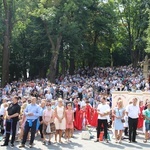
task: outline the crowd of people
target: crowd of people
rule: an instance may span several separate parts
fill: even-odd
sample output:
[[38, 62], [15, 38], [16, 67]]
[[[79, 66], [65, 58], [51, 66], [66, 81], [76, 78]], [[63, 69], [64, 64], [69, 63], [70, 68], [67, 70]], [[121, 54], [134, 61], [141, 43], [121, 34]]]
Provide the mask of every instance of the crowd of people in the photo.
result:
[[146, 143], [149, 137], [150, 123], [150, 103], [148, 100], [146, 105], [142, 103], [142, 100], [138, 106], [136, 98], [125, 108], [121, 99], [119, 98], [115, 108], [111, 109], [112, 103], [112, 91], [130, 91], [134, 92], [138, 90], [149, 92], [149, 80], [144, 79], [141, 68], [134, 69], [134, 68], [127, 66], [123, 66], [119, 67], [96, 68], [92, 69], [86, 68], [77, 70], [74, 75], [61, 76], [56, 79], [56, 83], [51, 83], [46, 79], [39, 79], [28, 81], [15, 81], [9, 84], [9, 83], [2, 89], [0, 89], [0, 100], [1, 104], [0, 109], [0, 131], [4, 138], [4, 144], [1, 146], [8, 146], [10, 137], [11, 134], [11, 145], [13, 148], [15, 140], [21, 142], [20, 148], [25, 147], [26, 142], [28, 139], [31, 147], [33, 146], [35, 135], [39, 131], [43, 144], [52, 144], [51, 139], [54, 134], [56, 142], [62, 143], [62, 137], [64, 136], [65, 140], [69, 143], [75, 129], [80, 130], [86, 129], [87, 124], [88, 125], [95, 127], [97, 131], [97, 138], [95, 142], [99, 142], [99, 137], [102, 131], [104, 131], [104, 138], [107, 143], [108, 141], [108, 126], [113, 127], [115, 132], [116, 143], [121, 143], [123, 130], [127, 136], [129, 132], [129, 142], [136, 142], [136, 133], [137, 127], [142, 128], [145, 120], [145, 138], [144, 142]]

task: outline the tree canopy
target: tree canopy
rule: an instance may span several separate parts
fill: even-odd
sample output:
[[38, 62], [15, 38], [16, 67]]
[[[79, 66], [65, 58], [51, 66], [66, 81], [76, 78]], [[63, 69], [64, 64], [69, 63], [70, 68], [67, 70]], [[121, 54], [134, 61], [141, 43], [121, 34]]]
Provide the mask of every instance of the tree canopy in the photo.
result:
[[76, 69], [83, 68], [87, 66], [91, 68], [101, 66], [105, 67], [108, 66], [119, 66], [132, 64], [135, 68], [138, 64], [138, 62], [143, 60], [146, 53], [149, 53], [150, 45], [150, 25], [149, 12], [150, 4], [149, 0], [84, 0], [80, 1], [74, 0], [23, 0], [3, 0], [0, 4], [0, 54], [2, 59], [0, 61], [0, 77], [2, 74], [2, 86], [4, 86], [7, 82], [21, 79], [25, 80], [28, 78], [32, 79], [37, 78], [43, 78], [47, 77], [51, 82], [55, 82], [56, 77], [67, 74], [74, 74]]

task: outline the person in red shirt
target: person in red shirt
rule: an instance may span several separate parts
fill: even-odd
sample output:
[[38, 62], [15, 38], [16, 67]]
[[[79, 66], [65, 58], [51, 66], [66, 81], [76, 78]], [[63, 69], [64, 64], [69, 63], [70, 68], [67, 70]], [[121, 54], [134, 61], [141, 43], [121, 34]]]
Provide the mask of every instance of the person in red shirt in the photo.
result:
[[143, 126], [144, 119], [143, 116], [143, 111], [145, 106], [143, 105], [143, 101], [140, 101], [139, 104], [140, 112], [138, 120], [138, 124], [137, 128], [142, 128]]
[[97, 127], [98, 113], [96, 108], [93, 108], [93, 113], [91, 121], [91, 124], [90, 125], [94, 127]]
[[78, 120], [79, 116], [80, 106], [78, 103], [77, 99], [75, 99], [74, 102], [74, 111], [75, 109], [74, 116], [74, 125], [75, 129], [79, 130], [77, 129], [79, 129], [79, 118]]
[[89, 101], [87, 99], [85, 109], [85, 113], [86, 117], [85, 115], [87, 122], [87, 124], [91, 124], [92, 110], [92, 106], [91, 106]]

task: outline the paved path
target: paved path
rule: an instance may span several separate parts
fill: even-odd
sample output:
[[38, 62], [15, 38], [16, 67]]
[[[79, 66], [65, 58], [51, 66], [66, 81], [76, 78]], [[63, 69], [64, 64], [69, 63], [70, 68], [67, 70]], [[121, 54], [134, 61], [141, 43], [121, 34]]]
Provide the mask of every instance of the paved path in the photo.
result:
[[[137, 137], [137, 139], [138, 143], [128, 143], [128, 141], [127, 139], [123, 140], [121, 144], [116, 144], [113, 138], [111, 140], [108, 144], [104, 142], [94, 143], [95, 138], [90, 140], [82, 140], [81, 137], [81, 131], [75, 131], [74, 136], [74, 138], [72, 138], [72, 142], [70, 143], [65, 143], [64, 139], [61, 140], [64, 142], [63, 144], [56, 144], [52, 143], [52, 145], [43, 145], [41, 141], [40, 140], [40, 136], [36, 137], [34, 148], [33, 146], [32, 150], [121, 150], [119, 149], [128, 150], [149, 150], [150, 148], [150, 142], [149, 140], [147, 144], [143, 143], [144, 134], [139, 134]], [[15, 142], [15, 147], [13, 148], [9, 147], [11, 146], [5, 147], [0, 147], [0, 150], [18, 150], [19, 148], [19, 143]], [[96, 138], [96, 133], [95, 128], [92, 132], [92, 133]], [[22, 148], [22, 150], [26, 149], [30, 149], [28, 146], [28, 141], [25, 148]], [[4, 143], [1, 140], [0, 144]], [[53, 143], [54, 139], [54, 137], [52, 140]], [[111, 133], [111, 138], [112, 136], [112, 134]]]

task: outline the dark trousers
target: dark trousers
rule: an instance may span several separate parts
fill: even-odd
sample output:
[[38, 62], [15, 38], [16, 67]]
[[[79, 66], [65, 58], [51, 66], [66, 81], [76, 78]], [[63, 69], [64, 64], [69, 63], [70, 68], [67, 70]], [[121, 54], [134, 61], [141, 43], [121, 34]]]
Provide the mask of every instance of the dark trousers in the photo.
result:
[[3, 136], [4, 132], [4, 127], [3, 123], [4, 119], [3, 121], [3, 115], [1, 115], [0, 118], [0, 132]]
[[[106, 140], [107, 138], [107, 134], [108, 126], [107, 119], [105, 120], [98, 119], [97, 132], [97, 139], [99, 139], [100, 132], [104, 129], [104, 134]], [[102, 125], [103, 125], [103, 126], [102, 127]]]
[[128, 127], [125, 127], [124, 132], [125, 135], [128, 136]]
[[82, 93], [78, 93], [78, 98], [79, 96], [81, 102], [82, 99]]
[[31, 128], [31, 133], [30, 144], [32, 145], [34, 141], [35, 137], [37, 123], [37, 119], [32, 122], [32, 126], [30, 128], [29, 123], [28, 121], [25, 122], [24, 133], [22, 142], [23, 146], [26, 142], [29, 131]]
[[13, 144], [15, 140], [16, 132], [17, 120], [6, 120], [6, 131], [5, 144], [8, 145], [10, 136], [10, 133], [12, 133], [11, 142], [11, 144]]
[[[39, 129], [41, 137], [42, 139], [43, 137], [43, 124], [40, 124]], [[39, 118], [40, 123], [42, 120], [43, 120], [41, 115]]]
[[128, 119], [129, 129], [129, 141], [135, 141], [136, 139], [136, 133], [138, 121], [138, 118], [134, 119], [129, 117]]

